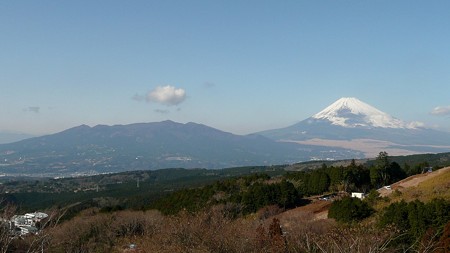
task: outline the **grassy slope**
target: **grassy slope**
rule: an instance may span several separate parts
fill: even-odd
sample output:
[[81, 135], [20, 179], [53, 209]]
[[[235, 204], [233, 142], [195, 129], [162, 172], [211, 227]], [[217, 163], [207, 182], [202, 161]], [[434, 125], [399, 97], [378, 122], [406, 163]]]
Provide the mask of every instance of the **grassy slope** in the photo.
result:
[[431, 173], [422, 174], [411, 176], [392, 185], [392, 191], [387, 193], [385, 189], [379, 190], [382, 195], [386, 196], [385, 201], [380, 201], [376, 207], [378, 210], [394, 202], [398, 202], [402, 200], [409, 202], [410, 201], [419, 200], [423, 202], [428, 202], [435, 198], [442, 198], [450, 201], [450, 166]]
[[[385, 207], [394, 202], [398, 202], [402, 200], [409, 202], [417, 199], [423, 202], [427, 202], [435, 198], [441, 198], [450, 200], [450, 166], [431, 173], [415, 175], [400, 181], [392, 185], [393, 190], [389, 192], [384, 189], [380, 189], [382, 196], [386, 196], [383, 201], [379, 201], [375, 207], [378, 211]], [[325, 201], [319, 201], [313, 199], [312, 203], [285, 212], [278, 216], [284, 225], [293, 217], [311, 215], [315, 219], [326, 219], [331, 202]]]
[[402, 199], [406, 201], [411, 201], [417, 199], [424, 202], [427, 202], [434, 198], [439, 198], [450, 199], [450, 167], [447, 167], [436, 172], [436, 176], [430, 177], [421, 182], [419, 182], [417, 186], [412, 186], [407, 188], [399, 189], [402, 194], [395, 194], [391, 197], [392, 201], [397, 201]]

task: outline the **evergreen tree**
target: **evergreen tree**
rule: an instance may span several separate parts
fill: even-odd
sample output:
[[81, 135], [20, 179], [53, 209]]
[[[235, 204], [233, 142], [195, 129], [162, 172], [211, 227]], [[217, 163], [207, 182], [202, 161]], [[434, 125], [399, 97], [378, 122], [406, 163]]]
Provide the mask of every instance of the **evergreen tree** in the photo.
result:
[[280, 190], [280, 195], [278, 201], [279, 206], [286, 208], [290, 207], [294, 207], [295, 205], [301, 197], [298, 192], [295, 188], [293, 184], [285, 180], [284, 180], [279, 184]]
[[343, 167], [341, 166], [337, 167], [333, 167], [333, 166], [329, 168], [328, 173], [330, 180], [330, 185], [333, 186], [337, 186], [344, 183], [343, 182], [344, 177], [343, 174]]
[[340, 222], [349, 223], [354, 221], [358, 221], [370, 216], [373, 212], [373, 209], [366, 203], [357, 198], [345, 197], [339, 200], [334, 201], [329, 210], [328, 217], [333, 218]]
[[398, 163], [394, 162], [391, 162], [388, 168], [388, 172], [390, 180], [390, 183], [396, 182], [403, 179], [407, 176], [405, 171], [403, 170], [402, 169]]
[[381, 181], [380, 183], [383, 185], [387, 185], [389, 181], [390, 180], [388, 171], [389, 165], [388, 153], [384, 151], [383, 151], [381, 152], [380, 152], [376, 159], [376, 167], [378, 171]]
[[372, 186], [376, 188], [380, 188], [381, 184], [381, 178], [380, 173], [378, 168], [374, 166], [372, 166], [369, 171], [370, 173], [370, 181]]
[[397, 243], [404, 242], [409, 244], [424, 236], [427, 230], [431, 229], [433, 230], [442, 231], [442, 228], [450, 221], [450, 202], [442, 199], [434, 199], [428, 203], [424, 203], [418, 200], [407, 203], [404, 201], [393, 203], [384, 209], [379, 219], [378, 224], [381, 228], [392, 224], [403, 233], [407, 235], [398, 239]]
[[311, 194], [321, 194], [324, 192], [328, 191], [330, 184], [330, 180], [328, 174], [322, 171], [316, 171], [312, 172], [308, 182], [308, 192]]

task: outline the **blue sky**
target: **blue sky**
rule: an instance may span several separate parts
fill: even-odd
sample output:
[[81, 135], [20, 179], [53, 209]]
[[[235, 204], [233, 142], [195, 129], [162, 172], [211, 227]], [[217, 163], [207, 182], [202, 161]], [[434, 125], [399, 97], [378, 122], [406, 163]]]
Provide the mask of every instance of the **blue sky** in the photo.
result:
[[423, 122], [427, 126], [450, 131], [450, 28], [450, 1], [184, 1], [6, 1], [0, 2], [0, 131], [21, 132], [39, 135], [57, 132], [81, 124], [123, 124], [160, 121], [170, 119], [179, 122], [196, 122], [238, 134], [243, 134], [291, 125], [316, 113], [341, 97], [355, 97], [402, 120]]

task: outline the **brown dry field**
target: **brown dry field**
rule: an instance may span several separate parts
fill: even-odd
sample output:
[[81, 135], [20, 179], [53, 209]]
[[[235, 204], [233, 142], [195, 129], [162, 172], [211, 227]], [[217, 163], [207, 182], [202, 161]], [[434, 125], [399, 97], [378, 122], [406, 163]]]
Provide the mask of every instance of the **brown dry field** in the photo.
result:
[[283, 228], [289, 229], [294, 221], [296, 224], [299, 220], [302, 221], [309, 222], [314, 221], [328, 219], [328, 210], [331, 205], [332, 201], [327, 201], [319, 200], [315, 197], [308, 198], [313, 201], [309, 204], [286, 211], [276, 216], [280, 221]]
[[[287, 142], [292, 142], [301, 144], [312, 145], [326, 146], [333, 147], [338, 147], [362, 151], [367, 158], [375, 157], [379, 154], [380, 150], [383, 150], [394, 156], [399, 155], [410, 155], [424, 153], [421, 151], [413, 151], [406, 149], [401, 148], [402, 145], [387, 141], [374, 140], [370, 139], [364, 139], [342, 140], [330, 140], [314, 138], [309, 140], [301, 141], [297, 141], [283, 140]], [[450, 146], [423, 145], [413, 145], [416, 147], [434, 147], [450, 149]], [[398, 148], [393, 148], [392, 146], [396, 146]]]

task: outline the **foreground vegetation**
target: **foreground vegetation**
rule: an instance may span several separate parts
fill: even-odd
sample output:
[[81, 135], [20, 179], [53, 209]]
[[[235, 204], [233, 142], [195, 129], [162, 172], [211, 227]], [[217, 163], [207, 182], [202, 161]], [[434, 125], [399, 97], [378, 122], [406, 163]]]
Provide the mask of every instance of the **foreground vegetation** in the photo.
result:
[[[13, 240], [0, 236], [0, 248], [5, 252], [131, 252], [199, 252], [439, 252], [450, 252], [450, 207], [448, 173], [419, 185], [411, 195], [407, 189], [403, 192], [395, 192], [388, 197], [380, 197], [376, 189], [423, 171], [430, 165], [428, 161], [400, 165], [382, 152], [374, 162], [359, 165], [356, 161], [337, 166], [323, 164], [318, 169], [286, 172], [282, 167], [261, 167], [249, 169], [256, 173], [247, 175], [225, 176], [218, 180], [198, 182], [180, 190], [173, 189], [148, 202], [143, 208], [131, 209], [122, 202], [103, 201], [101, 205], [87, 205], [74, 212], [71, 205], [50, 210], [51, 218], [43, 224], [44, 228], [40, 234]], [[316, 200], [322, 194], [335, 197], [333, 202], [327, 202], [330, 207], [328, 214], [331, 219], [319, 219], [314, 211], [299, 211], [295, 208]], [[352, 191], [370, 192], [365, 200], [346, 197]], [[2, 210], [5, 214], [9, 209], [3, 206]], [[4, 228], [0, 228], [0, 235], [4, 234]]]
[[277, 216], [267, 215], [267, 210], [263, 209], [254, 215], [234, 218], [229, 214], [230, 206], [224, 205], [219, 205], [195, 213], [181, 212], [173, 216], [166, 216], [156, 211], [123, 211], [108, 213], [103, 213], [96, 209], [86, 210], [76, 217], [57, 226], [50, 226], [40, 234], [13, 241], [8, 245], [8, 252], [41, 252], [42, 248], [46, 252], [123, 252], [133, 244], [141, 252], [350, 252], [448, 252], [450, 229], [449, 222], [440, 233], [430, 229], [422, 236], [408, 244], [397, 239], [407, 236], [406, 232], [394, 226], [389, 226], [378, 228], [368, 224], [350, 225], [342, 225], [331, 220], [315, 220], [311, 214], [306, 213], [299, 217], [285, 217], [282, 224], [289, 222], [290, 226], [282, 226]]

